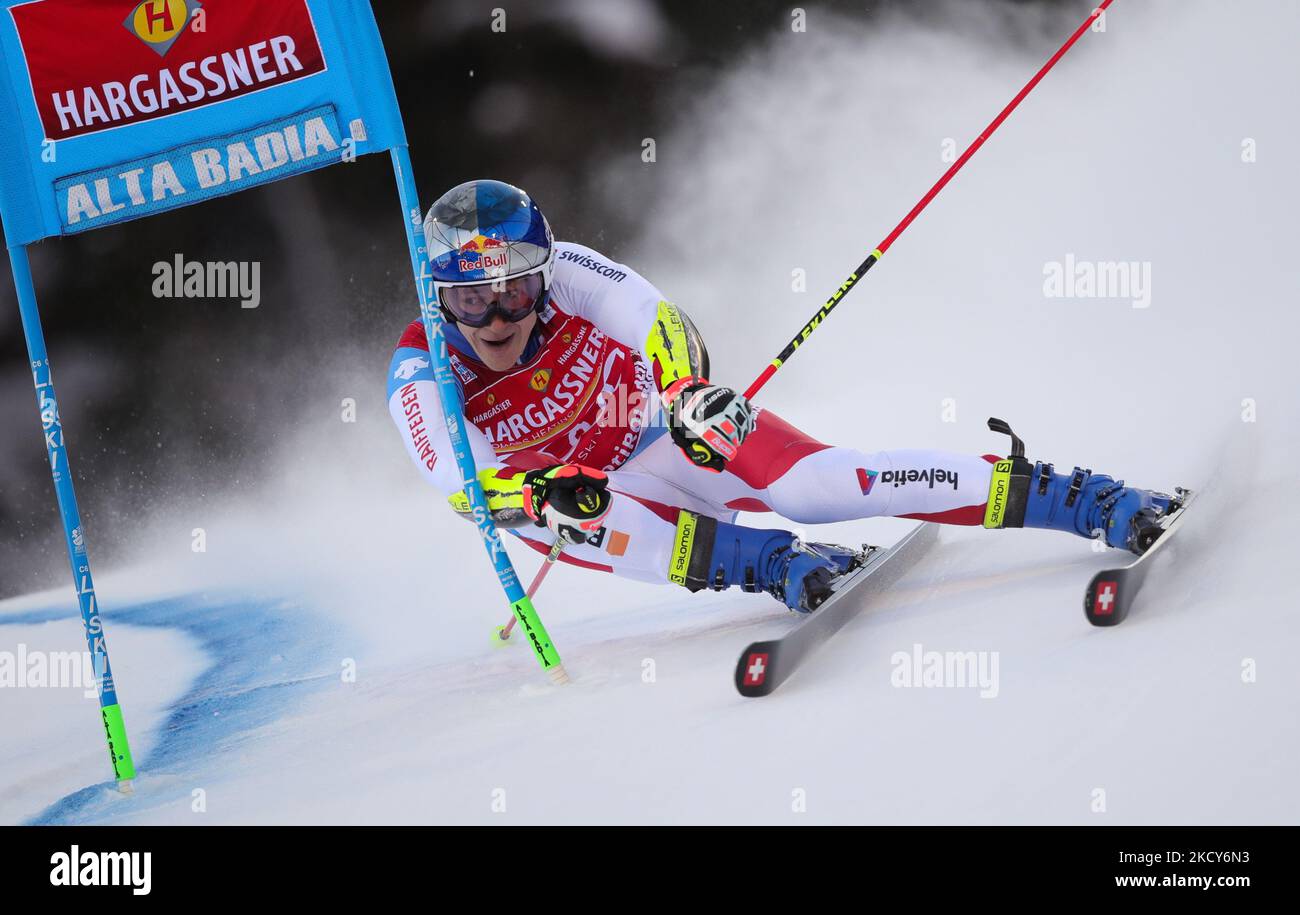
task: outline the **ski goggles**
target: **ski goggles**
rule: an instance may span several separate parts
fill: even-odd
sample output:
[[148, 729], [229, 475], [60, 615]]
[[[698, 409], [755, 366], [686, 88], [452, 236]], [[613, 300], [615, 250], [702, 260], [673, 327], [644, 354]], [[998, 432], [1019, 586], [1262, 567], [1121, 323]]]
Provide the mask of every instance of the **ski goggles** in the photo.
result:
[[536, 306], [543, 290], [544, 281], [540, 271], [506, 279], [498, 279], [475, 284], [440, 286], [438, 290], [439, 303], [455, 321], [475, 328], [487, 326], [498, 314], [507, 322], [513, 323], [524, 319]]

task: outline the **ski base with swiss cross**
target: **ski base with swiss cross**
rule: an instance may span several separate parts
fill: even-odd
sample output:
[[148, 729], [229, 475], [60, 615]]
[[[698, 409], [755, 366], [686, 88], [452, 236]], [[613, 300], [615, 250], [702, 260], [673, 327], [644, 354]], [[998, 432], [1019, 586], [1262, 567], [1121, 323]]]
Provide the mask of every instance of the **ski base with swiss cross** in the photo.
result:
[[781, 638], [751, 643], [740, 656], [735, 673], [735, 685], [742, 696], [757, 697], [769, 694], [791, 676], [801, 662], [861, 610], [866, 599], [891, 587], [927, 553], [938, 539], [938, 524], [922, 523], [912, 529], [898, 542], [887, 549], [871, 546], [865, 548], [862, 564], [845, 575], [833, 585], [834, 591], [818, 608]]
[[[735, 671], [735, 686], [743, 697], [767, 696], [788, 679], [808, 655], [838, 632], [873, 596], [889, 589], [923, 558], [937, 541], [938, 524], [920, 523], [888, 550], [872, 546], [865, 547], [863, 562], [834, 585], [834, 593], [809, 616], [780, 638], [751, 643], [740, 655]], [[1098, 571], [1090, 581], [1083, 601], [1088, 622], [1098, 626], [1115, 626], [1126, 618], [1155, 558], [1164, 554], [1197, 493], [1181, 487], [1176, 488], [1177, 507], [1161, 520], [1152, 542], [1145, 552], [1126, 565]]]
[[1126, 565], [1102, 570], [1094, 575], [1084, 595], [1084, 608], [1087, 619], [1093, 626], [1114, 626], [1124, 621], [1152, 566], [1152, 560], [1162, 554], [1181, 524], [1187, 510], [1197, 493], [1179, 486], [1175, 490], [1178, 507], [1162, 518], [1154, 541], [1142, 554]]

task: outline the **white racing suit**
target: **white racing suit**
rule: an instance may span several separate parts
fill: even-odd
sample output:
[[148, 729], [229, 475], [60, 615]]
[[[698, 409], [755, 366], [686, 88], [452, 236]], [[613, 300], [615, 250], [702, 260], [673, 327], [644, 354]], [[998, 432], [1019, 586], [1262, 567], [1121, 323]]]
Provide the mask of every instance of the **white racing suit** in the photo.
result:
[[[448, 351], [462, 391], [467, 434], [494, 516], [518, 519], [518, 479], [522, 471], [571, 461], [607, 471], [615, 497], [603, 530], [590, 543], [567, 547], [561, 561], [645, 581], [668, 582], [673, 557], [695, 525], [683, 522], [692, 513], [730, 522], [739, 511], [772, 512], [800, 525], [882, 516], [901, 516], [957, 524], [985, 524], [994, 456], [971, 456], [927, 450], [864, 451], [819, 443], [758, 404], [757, 425], [723, 473], [695, 467], [668, 435], [658, 394], [681, 376], [707, 376], [707, 356], [690, 322], [639, 274], [581, 245], [559, 242], [549, 302], [518, 365], [505, 372], [493, 372], [476, 359], [470, 345], [452, 325], [447, 328]], [[408, 451], [426, 478], [456, 504], [462, 484], [452, 452], [421, 321], [415, 320], [402, 335], [389, 369], [389, 407]], [[553, 538], [544, 527], [520, 526], [511, 531], [540, 552], [547, 552]]]

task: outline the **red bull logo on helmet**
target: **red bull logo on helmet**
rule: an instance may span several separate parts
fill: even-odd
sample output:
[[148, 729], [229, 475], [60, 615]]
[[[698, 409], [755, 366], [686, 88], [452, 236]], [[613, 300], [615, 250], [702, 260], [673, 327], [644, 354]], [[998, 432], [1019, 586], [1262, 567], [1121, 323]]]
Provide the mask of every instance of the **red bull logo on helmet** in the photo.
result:
[[461, 254], [476, 252], [480, 252], [491, 249], [504, 249], [508, 245], [503, 241], [477, 233], [475, 236], [463, 244], [459, 249]]
[[[458, 248], [458, 268], [462, 271], [484, 270], [488, 272], [497, 271], [503, 272], [508, 268], [509, 256], [506, 243], [498, 239], [488, 237], [481, 234], [477, 234]], [[495, 254], [489, 252], [495, 250]]]

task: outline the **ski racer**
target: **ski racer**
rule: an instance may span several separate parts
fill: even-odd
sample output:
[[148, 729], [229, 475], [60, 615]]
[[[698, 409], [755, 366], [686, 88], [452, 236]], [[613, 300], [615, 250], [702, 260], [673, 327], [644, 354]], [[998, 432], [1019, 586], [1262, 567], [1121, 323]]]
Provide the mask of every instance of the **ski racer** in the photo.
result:
[[[768, 592], [794, 611], [811, 612], [831, 593], [834, 581], [861, 561], [856, 550], [800, 540], [787, 529], [737, 526], [737, 512], [770, 512], [801, 525], [888, 516], [991, 528], [1043, 528], [1103, 539], [1108, 545], [1141, 554], [1160, 533], [1159, 518], [1178, 507], [1174, 499], [1080, 468], [1058, 474], [1050, 463], [1029, 463], [1016, 436], [1008, 459], [921, 449], [869, 451], [822, 443], [710, 377], [708, 351], [690, 319], [643, 276], [583, 245], [556, 241], [539, 208], [524, 191], [503, 182], [477, 179], [453, 188], [433, 203], [423, 226], [450, 361], [464, 403], [464, 428], [494, 520], [541, 553], [563, 538], [562, 561], [645, 581], [672, 582], [692, 590], [733, 588]], [[470, 510], [454, 458], [422, 322], [417, 318], [404, 331], [389, 364], [388, 406], [408, 451], [423, 475], [463, 514]]]

